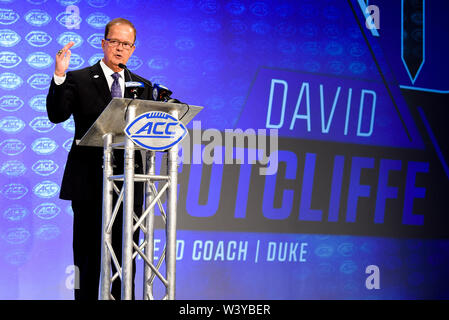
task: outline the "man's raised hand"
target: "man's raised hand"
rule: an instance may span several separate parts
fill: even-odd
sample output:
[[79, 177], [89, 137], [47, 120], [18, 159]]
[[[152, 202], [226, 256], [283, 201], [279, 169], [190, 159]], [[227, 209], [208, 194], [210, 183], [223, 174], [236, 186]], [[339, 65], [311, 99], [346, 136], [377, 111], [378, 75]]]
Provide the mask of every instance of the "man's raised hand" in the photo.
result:
[[75, 43], [72, 41], [67, 44], [60, 50], [57, 53], [55, 59], [55, 73], [57, 76], [61, 76], [61, 77], [65, 75], [65, 73], [69, 66], [71, 53], [70, 49]]

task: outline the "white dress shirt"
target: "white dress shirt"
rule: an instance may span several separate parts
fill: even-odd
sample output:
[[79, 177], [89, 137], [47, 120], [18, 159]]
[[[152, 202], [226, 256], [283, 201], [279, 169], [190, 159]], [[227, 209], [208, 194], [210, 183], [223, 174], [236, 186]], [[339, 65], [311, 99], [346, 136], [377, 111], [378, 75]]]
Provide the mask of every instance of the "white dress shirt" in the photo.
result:
[[[100, 62], [100, 65], [102, 69], [108, 84], [109, 89], [111, 90], [111, 87], [114, 80], [112, 76], [112, 74], [115, 72], [107, 66], [102, 59]], [[120, 88], [121, 86], [122, 98], [124, 95], [125, 86], [124, 75], [124, 69], [119, 72], [120, 77], [119, 80]], [[65, 74], [63, 77], [58, 76], [54, 73], [54, 80], [56, 85], [60, 85], [65, 82], [66, 76]]]

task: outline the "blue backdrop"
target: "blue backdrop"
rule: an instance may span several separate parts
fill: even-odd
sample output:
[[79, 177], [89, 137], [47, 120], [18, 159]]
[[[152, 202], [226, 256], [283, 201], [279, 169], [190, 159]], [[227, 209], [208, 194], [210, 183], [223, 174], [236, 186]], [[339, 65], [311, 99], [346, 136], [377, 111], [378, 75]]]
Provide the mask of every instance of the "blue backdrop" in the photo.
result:
[[[177, 299], [448, 299], [449, 235], [447, 208], [449, 143], [447, 138], [449, 43], [441, 40], [449, 32], [449, 21], [442, 16], [449, 8], [448, 3], [424, 1], [300, 0], [173, 0], [0, 0], [0, 299], [73, 299], [72, 223], [73, 215], [69, 202], [58, 199], [61, 178], [74, 131], [73, 119], [54, 126], [46, 116], [45, 99], [54, 68], [54, 54], [66, 43], [74, 40], [70, 70], [91, 66], [102, 57], [101, 42], [106, 22], [120, 16], [131, 20], [137, 28], [136, 50], [128, 63], [130, 69], [153, 82], [164, 84], [182, 101], [205, 107], [195, 120], [201, 120], [201, 129], [277, 129], [279, 134], [279, 166], [275, 175], [259, 176], [257, 165], [186, 164], [180, 165], [177, 276]], [[164, 234], [157, 232], [156, 257], [163, 250]], [[141, 274], [137, 275], [138, 299], [141, 295]], [[369, 29], [366, 20], [378, 27]]]

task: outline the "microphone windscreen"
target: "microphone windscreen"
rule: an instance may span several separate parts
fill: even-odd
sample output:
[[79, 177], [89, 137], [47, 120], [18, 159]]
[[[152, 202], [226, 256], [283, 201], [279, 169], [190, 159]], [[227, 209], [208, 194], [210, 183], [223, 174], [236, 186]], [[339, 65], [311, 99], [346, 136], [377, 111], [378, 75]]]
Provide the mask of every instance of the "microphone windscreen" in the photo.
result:
[[136, 87], [144, 87], [144, 83], [135, 81], [129, 81], [125, 82], [125, 84], [126, 89], [127, 88]]
[[169, 99], [172, 92], [166, 87], [162, 85], [156, 83], [154, 84], [153, 85], [153, 99], [156, 101], [165, 101]]

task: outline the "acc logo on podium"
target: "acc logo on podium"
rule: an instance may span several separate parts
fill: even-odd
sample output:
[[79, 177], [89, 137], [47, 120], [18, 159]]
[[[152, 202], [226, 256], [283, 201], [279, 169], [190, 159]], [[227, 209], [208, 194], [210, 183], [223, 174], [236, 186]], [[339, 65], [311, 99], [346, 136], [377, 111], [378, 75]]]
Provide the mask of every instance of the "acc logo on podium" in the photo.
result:
[[149, 112], [141, 115], [125, 128], [126, 135], [138, 145], [144, 148], [155, 151], [160, 151], [168, 149], [180, 142], [187, 134], [187, 130], [183, 123], [172, 116], [164, 112]]

